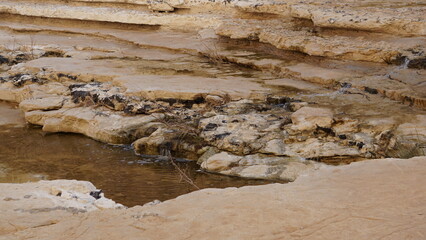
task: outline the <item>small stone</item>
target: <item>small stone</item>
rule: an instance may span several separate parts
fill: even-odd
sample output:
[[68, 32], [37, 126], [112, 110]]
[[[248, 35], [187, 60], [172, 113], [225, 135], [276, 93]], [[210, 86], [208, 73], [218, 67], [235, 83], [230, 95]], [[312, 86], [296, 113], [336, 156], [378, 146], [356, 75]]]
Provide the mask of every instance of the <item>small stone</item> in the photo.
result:
[[226, 152], [221, 152], [221, 153], [213, 155], [201, 164], [201, 167], [209, 171], [213, 171], [218, 172], [229, 169], [232, 165], [237, 163], [242, 157], [234, 155], [232, 155]]
[[274, 139], [270, 141], [266, 143], [266, 145], [262, 150], [263, 153], [270, 153], [276, 155], [285, 155], [285, 145], [283, 140], [281, 139]]
[[330, 109], [320, 108], [307, 107], [303, 107], [291, 115], [291, 119], [293, 123], [292, 130], [301, 131], [307, 131], [316, 129], [317, 127], [330, 128], [333, 122], [333, 113]]

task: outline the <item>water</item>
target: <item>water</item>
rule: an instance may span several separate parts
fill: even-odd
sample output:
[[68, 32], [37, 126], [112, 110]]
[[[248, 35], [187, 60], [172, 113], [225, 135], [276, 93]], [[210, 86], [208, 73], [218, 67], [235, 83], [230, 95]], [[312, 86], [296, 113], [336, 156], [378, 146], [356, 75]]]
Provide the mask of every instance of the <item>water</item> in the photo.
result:
[[[148, 158], [135, 155], [129, 147], [107, 145], [77, 134], [48, 134], [35, 127], [0, 127], [0, 182], [14, 182], [18, 183], [43, 179], [69, 179], [86, 180], [91, 182], [106, 193], [106, 197], [128, 206], [140, 205], [157, 199], [164, 201], [195, 190], [192, 186], [184, 182], [180, 181], [180, 177], [175, 168], [166, 161], [156, 161], [156, 158]], [[246, 185], [254, 185], [271, 183], [267, 181], [250, 180], [211, 174], [198, 171], [198, 167], [194, 162], [189, 163], [179, 163], [180, 167], [186, 170], [189, 175], [200, 188], [211, 188], [239, 187]]]
[[393, 70], [387, 74], [386, 73], [386, 78], [388, 78], [392, 79], [392, 75], [396, 72], [401, 70], [408, 69], [408, 67], [410, 63], [411, 60], [407, 57], [403, 60], [405, 61], [399, 66], [398, 66]]

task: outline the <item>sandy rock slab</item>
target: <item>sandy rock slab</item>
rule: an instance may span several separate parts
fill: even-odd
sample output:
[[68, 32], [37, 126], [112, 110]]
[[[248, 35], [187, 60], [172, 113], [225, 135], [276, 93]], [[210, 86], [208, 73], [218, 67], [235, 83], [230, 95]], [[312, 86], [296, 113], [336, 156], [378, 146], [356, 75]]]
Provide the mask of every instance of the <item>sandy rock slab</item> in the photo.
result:
[[[96, 211], [74, 215], [63, 219], [55, 224], [30, 228], [23, 227], [18, 231], [1, 236], [0, 239], [66, 239], [106, 239], [281, 239], [299, 240], [326, 239], [420, 239], [424, 239], [426, 232], [426, 183], [424, 176], [426, 172], [426, 157], [419, 157], [411, 159], [384, 159], [359, 162], [344, 166], [323, 168], [309, 175], [298, 178], [295, 182], [287, 184], [274, 184], [262, 186], [224, 189], [207, 189], [195, 192], [158, 204], [148, 204], [142, 207], [137, 206], [129, 209]], [[2, 218], [5, 222], [15, 219], [14, 214]]]
[[301, 175], [309, 173], [320, 168], [322, 165], [313, 161], [305, 161], [300, 159], [288, 157], [274, 157], [258, 154], [242, 156], [233, 155], [225, 152], [222, 152], [209, 157], [206, 161], [202, 162], [201, 167], [208, 171], [216, 172], [227, 175], [236, 176], [247, 178], [269, 179], [289, 181], [293, 181]]
[[51, 225], [58, 222], [62, 219], [79, 213], [83, 213], [101, 209], [112, 208], [123, 208], [122, 205], [104, 197], [102, 192], [98, 197], [95, 193], [99, 192], [94, 185], [89, 182], [72, 180], [56, 180], [54, 181], [42, 181], [34, 183], [16, 184], [0, 184], [0, 210], [1, 214], [0, 221], [0, 235], [8, 234], [28, 228], [34, 228]]
[[88, 107], [77, 107], [75, 108], [63, 108], [58, 110], [46, 111], [41, 111], [37, 110], [28, 112], [25, 113], [25, 118], [29, 123], [43, 126], [43, 131], [52, 132], [65, 132], [80, 133], [103, 142], [115, 144], [123, 144], [130, 143], [139, 138], [144, 136], [144, 133], [137, 130], [142, 129], [147, 124], [161, 119], [164, 115], [160, 114], [134, 116], [125, 116], [121, 114], [110, 111], [103, 111]]
[[54, 75], [68, 75], [81, 81], [86, 82], [90, 82], [95, 79], [98, 82], [112, 82], [112, 84], [125, 90], [124, 94], [128, 96], [136, 96], [151, 100], [166, 99], [194, 100], [211, 95], [216, 95], [223, 96], [228, 95], [234, 100], [247, 98], [254, 99], [263, 99], [265, 94], [270, 90], [247, 78], [229, 76], [221, 78], [186, 75], [147, 75], [143, 74], [133, 67], [123, 65], [117, 61], [107, 60], [85, 60], [69, 58], [41, 58], [24, 63], [22, 70], [31, 72], [35, 74], [47, 68], [47, 71], [43, 74], [49, 75], [50, 80]]

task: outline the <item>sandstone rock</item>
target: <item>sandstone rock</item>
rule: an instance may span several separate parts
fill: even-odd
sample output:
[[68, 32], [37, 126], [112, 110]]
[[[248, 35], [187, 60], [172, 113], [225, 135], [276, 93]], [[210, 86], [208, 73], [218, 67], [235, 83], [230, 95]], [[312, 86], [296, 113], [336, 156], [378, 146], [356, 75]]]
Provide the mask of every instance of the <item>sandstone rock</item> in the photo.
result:
[[0, 5], [0, 11], [3, 13], [10, 13], [35, 17], [44, 17], [66, 19], [77, 19], [91, 21], [99, 21], [114, 22], [130, 24], [157, 25], [163, 25], [183, 29], [200, 29], [206, 27], [215, 27], [221, 22], [215, 17], [208, 17], [197, 15], [170, 15], [153, 17], [149, 12], [134, 10], [122, 9], [118, 10], [111, 7], [95, 8], [88, 6], [67, 6], [55, 4], [37, 3], [38, 4], [26, 3], [15, 4], [17, 2], [5, 2]]
[[34, 99], [28, 99], [24, 100], [19, 104], [19, 108], [23, 110], [25, 112], [36, 110], [55, 110], [60, 109], [63, 105], [66, 99], [65, 97], [61, 96], [54, 96], [50, 97]]
[[212, 156], [205, 161], [201, 164], [201, 167], [209, 171], [219, 172], [221, 171], [228, 170], [233, 165], [238, 163], [242, 158], [243, 157], [232, 155], [230, 154], [225, 152], [221, 152]]
[[239, 176], [246, 178], [267, 178], [267, 174], [269, 170], [270, 167], [266, 165], [255, 165], [253, 166], [249, 166], [243, 169], [239, 174]]
[[[146, 134], [147, 136], [139, 139], [132, 143], [136, 153], [139, 154], [143, 154], [158, 155], [169, 156], [169, 154], [174, 157], [179, 157], [186, 158], [192, 160], [197, 160], [203, 153], [204, 143], [201, 138], [200, 138], [194, 134], [189, 133], [185, 133], [180, 129], [169, 128], [163, 124], [158, 124], [150, 127], [156, 130], [151, 134]], [[150, 130], [149, 128], [146, 130]]]
[[333, 142], [327, 142], [321, 141], [317, 139], [312, 138], [303, 142], [297, 143], [287, 144], [285, 154], [287, 156], [299, 157], [308, 158], [324, 158], [338, 156], [348, 156], [357, 157], [361, 154], [357, 148], [352, 147], [342, 146], [337, 143]]
[[262, 99], [266, 93], [267, 89], [247, 78], [228, 76], [221, 78], [181, 75], [166, 75], [140, 74], [134, 67], [126, 68], [121, 61], [116, 61], [110, 60], [106, 64], [104, 60], [86, 60], [67, 58], [41, 58], [27, 62], [23, 65], [25, 70], [36, 74], [40, 73], [45, 68], [44, 76], [52, 80], [60, 81], [57, 76], [70, 76], [84, 82], [90, 82], [93, 80], [104, 83], [108, 82], [122, 89], [123, 94], [127, 96], [135, 96], [150, 100], [172, 99], [187, 100], [196, 100], [211, 95], [224, 96], [228, 94], [232, 100], [239, 100], [243, 98]]
[[168, 2], [155, 0], [150, 0], [148, 4], [149, 9], [153, 11], [164, 12], [170, 12], [174, 11], [174, 7], [170, 6]]
[[322, 108], [303, 107], [291, 115], [291, 119], [293, 123], [291, 128], [296, 131], [308, 131], [317, 128], [317, 126], [325, 128], [330, 128], [333, 122], [333, 113], [331, 110]]
[[239, 154], [249, 154], [259, 150], [274, 136], [283, 136], [280, 127], [286, 120], [282, 117], [259, 114], [251, 113], [253, 114], [231, 115], [219, 115], [209, 118], [201, 120], [199, 126], [202, 130], [201, 137], [210, 144], [220, 149]]
[[119, 144], [130, 143], [138, 138], [138, 129], [149, 123], [157, 121], [164, 116], [161, 114], [156, 114], [149, 116], [125, 116], [109, 111], [100, 111], [87, 107], [78, 107], [78, 108], [54, 110], [46, 112], [42, 111], [33, 111], [25, 113], [25, 119], [30, 123], [43, 126], [43, 131], [54, 132], [67, 132], [80, 133], [100, 141], [108, 143]]
[[0, 210], [2, 213], [2, 218], [0, 221], [0, 235], [16, 232], [21, 229], [41, 227], [53, 224], [64, 218], [80, 213], [90, 212], [100, 209], [95, 202], [100, 201], [108, 202], [108, 205], [102, 205], [102, 208], [123, 208], [123, 206], [103, 197], [98, 200], [90, 196], [90, 192], [96, 190], [95, 186], [89, 182], [72, 180], [56, 180], [52, 181], [42, 181], [34, 183], [14, 184], [10, 184], [4, 183], [0, 184], [1, 191], [0, 192]]
[[248, 178], [263, 179], [269, 179], [293, 181], [301, 174], [319, 168], [320, 164], [315, 163], [311, 161], [302, 161], [296, 158], [266, 156], [258, 154], [254, 155], [239, 156], [228, 154], [230, 153], [222, 152], [212, 156], [202, 163], [201, 167], [207, 171], [218, 172], [223, 174]]
[[417, 115], [415, 119], [406, 123], [401, 124], [397, 129], [397, 135], [404, 139], [406, 139], [414, 141], [421, 143], [425, 143], [426, 141], [426, 115]]
[[260, 151], [263, 153], [268, 153], [280, 156], [281, 155], [285, 155], [285, 147], [284, 140], [282, 139], [274, 139], [266, 143], [266, 146]]
[[[426, 158], [401, 159], [384, 159], [358, 162], [347, 166], [324, 167], [310, 175], [299, 177], [294, 183], [221, 189], [204, 189], [159, 204], [120, 210], [93, 211], [86, 214], [61, 215], [64, 211], [42, 214], [28, 214], [21, 218], [14, 210], [2, 215], [0, 239], [35, 239], [52, 240], [57, 239], [72, 240], [78, 233], [81, 239], [90, 239], [94, 236], [101, 238], [126, 239], [132, 240], [141, 239], [262, 239], [276, 231], [279, 238], [286, 239], [361, 239], [366, 238], [376, 239], [387, 235], [389, 239], [405, 239], [425, 235], [426, 231], [423, 226], [424, 216], [418, 214], [425, 211], [426, 191], [426, 183], [423, 177], [426, 173]], [[3, 201], [0, 208], [13, 209], [20, 205], [20, 201]], [[212, 228], [217, 222], [232, 221], [232, 227], [224, 223]], [[334, 222], [318, 227], [318, 222]], [[14, 229], [9, 223], [20, 227]], [[1, 194], [14, 191], [6, 191], [1, 190]], [[194, 220], [194, 212], [199, 213]], [[53, 221], [49, 222], [49, 217], [54, 217]], [[292, 219], [285, 222], [281, 219]]]
[[215, 105], [221, 105], [225, 103], [225, 101], [222, 97], [218, 96], [211, 95], [207, 95], [205, 98], [205, 101], [210, 104]]
[[220, 152], [217, 148], [211, 147], [207, 147], [207, 148], [203, 154], [201, 155], [197, 161], [197, 164], [201, 165], [202, 163], [206, 161], [211, 157], [214, 155], [218, 154]]
[[336, 133], [340, 134], [351, 133], [359, 131], [359, 121], [355, 119], [344, 118], [342, 119], [337, 119], [335, 124], [333, 125], [333, 129]]

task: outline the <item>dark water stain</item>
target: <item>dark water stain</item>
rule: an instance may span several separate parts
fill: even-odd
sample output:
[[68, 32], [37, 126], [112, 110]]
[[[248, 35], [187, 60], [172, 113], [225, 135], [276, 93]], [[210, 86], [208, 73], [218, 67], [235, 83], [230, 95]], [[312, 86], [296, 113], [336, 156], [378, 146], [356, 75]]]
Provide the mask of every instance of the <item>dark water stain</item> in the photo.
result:
[[[135, 155], [132, 149], [128, 146], [114, 146], [101, 143], [77, 134], [47, 134], [38, 127], [30, 127], [0, 128], [0, 182], [18, 182], [35, 181], [41, 179], [73, 179], [90, 181], [105, 192], [106, 196], [127, 206], [140, 205], [158, 199], [163, 201], [196, 190], [188, 184], [182, 181], [179, 175], [174, 167], [166, 161], [155, 158], [149, 158]], [[179, 163], [182, 169], [186, 169], [189, 175], [200, 188], [219, 188], [266, 184], [271, 182], [256, 180], [246, 180], [238, 178], [209, 174], [197, 171], [199, 167], [194, 163]]]

